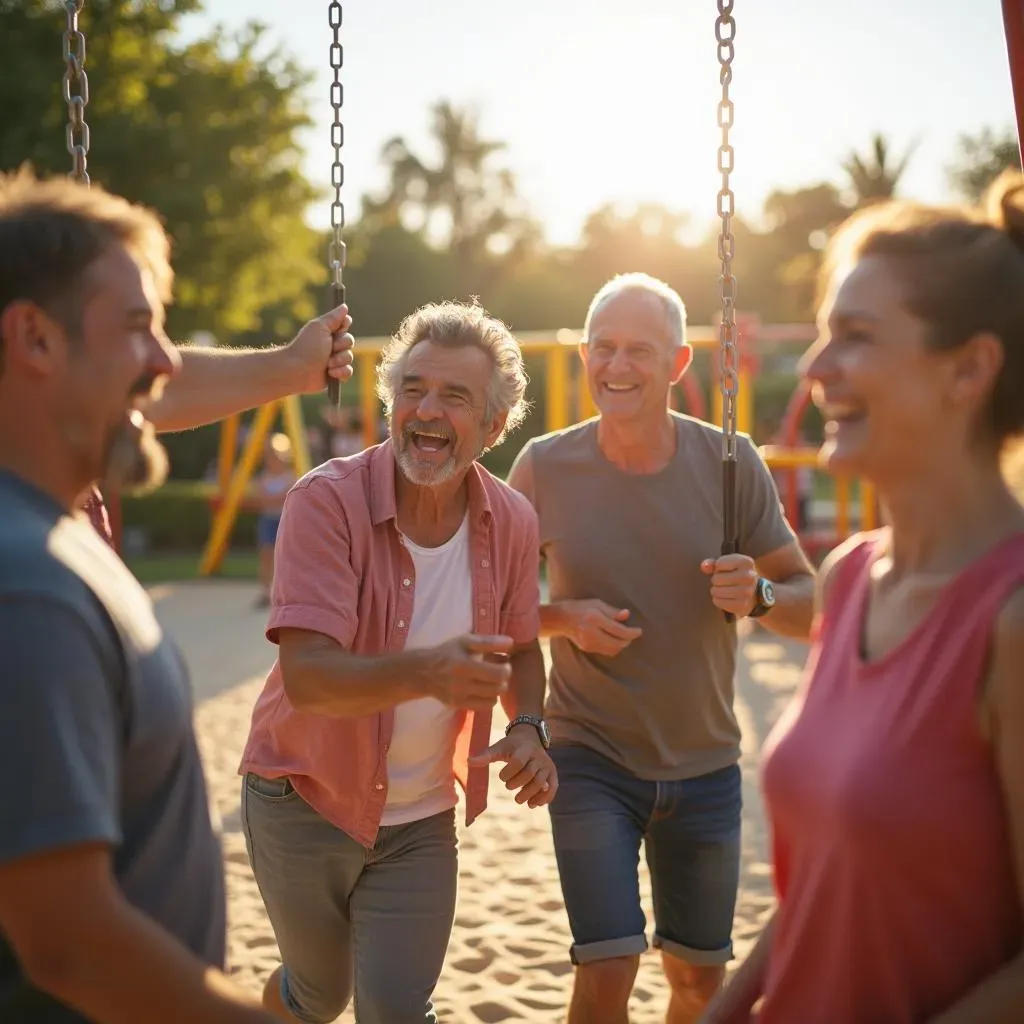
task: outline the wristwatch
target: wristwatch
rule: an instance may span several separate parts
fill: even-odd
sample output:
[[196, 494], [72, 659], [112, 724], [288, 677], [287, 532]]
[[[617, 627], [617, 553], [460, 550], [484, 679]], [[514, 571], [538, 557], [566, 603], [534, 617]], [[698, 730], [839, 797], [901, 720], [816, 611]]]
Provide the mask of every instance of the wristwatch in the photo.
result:
[[775, 588], [772, 582], [766, 578], [760, 577], [757, 582], [755, 590], [755, 606], [748, 616], [752, 618], [758, 618], [768, 613], [775, 606], [776, 600]]
[[549, 748], [551, 739], [549, 729], [544, 719], [529, 715], [522, 714], [515, 717], [508, 725], [504, 734], [508, 736], [512, 729], [521, 724], [528, 724], [534, 727], [537, 731], [541, 741], [542, 745], [545, 749]]

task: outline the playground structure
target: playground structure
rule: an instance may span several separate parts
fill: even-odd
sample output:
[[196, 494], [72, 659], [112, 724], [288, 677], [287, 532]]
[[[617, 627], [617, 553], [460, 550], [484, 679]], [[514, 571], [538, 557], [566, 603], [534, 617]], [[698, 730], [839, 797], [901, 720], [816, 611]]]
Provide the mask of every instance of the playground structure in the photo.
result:
[[[764, 328], [738, 315], [733, 262], [735, 243], [732, 226], [736, 200], [729, 181], [736, 161], [729, 135], [734, 122], [734, 105], [730, 95], [735, 35], [734, 0], [717, 0], [715, 31], [721, 91], [716, 113], [721, 136], [716, 159], [722, 182], [716, 200], [721, 229], [718, 241], [720, 314], [716, 328], [692, 329], [691, 342], [698, 348], [718, 348], [716, 420], [723, 428], [723, 555], [739, 550], [736, 502], [737, 433], [751, 433], [753, 333], [764, 339], [779, 328]], [[309, 470], [309, 457], [298, 399], [294, 396], [260, 408], [237, 467], [231, 468], [240, 423], [236, 415], [224, 423], [219, 461], [220, 499], [200, 567], [203, 576], [215, 572], [222, 562], [243, 497], [272, 423], [280, 412], [293, 445], [298, 473]], [[345, 302], [343, 271], [346, 261], [343, 163], [342, 4], [333, 0], [327, 6], [332, 40], [328, 50], [332, 75], [330, 90], [333, 199], [330, 208], [331, 234], [327, 258], [333, 306]], [[77, 21], [86, 0], [62, 0], [65, 11], [63, 97], [67, 105], [66, 145], [73, 164], [68, 178], [89, 188], [88, 159], [91, 133], [84, 117], [90, 96], [85, 65], [85, 36]], [[530, 335], [521, 338], [525, 352], [543, 352], [547, 363], [547, 430], [570, 424], [570, 392], [575, 393], [575, 421], [594, 413], [587, 392], [571, 374], [569, 353], [580, 335], [564, 329], [552, 335]], [[808, 406], [809, 394], [801, 385], [793, 395], [784, 420], [783, 443], [761, 450], [770, 468], [786, 473], [783, 502], [791, 522], [795, 522], [796, 471], [817, 466], [814, 450], [796, 444], [800, 418]], [[1019, 146], [1024, 161], [1024, 0], [1001, 0], [1003, 22]], [[365, 444], [374, 443], [378, 411], [372, 363], [383, 345], [382, 338], [363, 341], [358, 358], [359, 404], [363, 414]], [[836, 480], [835, 534], [827, 538], [802, 538], [807, 548], [842, 540], [850, 531], [850, 481]], [[861, 484], [859, 528], [873, 527], [877, 512], [873, 491]], [[119, 494], [108, 494], [114, 545], [120, 551], [121, 523]], [[682, 391], [694, 415], [702, 415], [697, 393], [685, 382]], [[342, 399], [338, 381], [325, 381], [330, 402], [337, 407]]]
[[[268, 404], [257, 410], [236, 465], [232, 463], [238, 446], [239, 417], [227, 419], [221, 429], [218, 462], [218, 492], [211, 504], [214, 513], [209, 536], [200, 561], [200, 575], [216, 574], [229, 549], [232, 532], [270, 433], [279, 415], [291, 440], [299, 475], [309, 470], [310, 462], [301, 409], [297, 397]], [[518, 336], [525, 355], [544, 359], [544, 432], [556, 431], [597, 414], [581, 371], [577, 350], [581, 331], [563, 329], [555, 331], [527, 332]], [[754, 436], [754, 404], [760, 349], [783, 343], [809, 345], [817, 335], [813, 324], [761, 325], [756, 317], [740, 314], [736, 316], [738, 360], [736, 430]], [[780, 444], [761, 446], [762, 454], [779, 481], [780, 494], [789, 522], [797, 524], [799, 500], [797, 470], [817, 469], [817, 447], [799, 442], [800, 424], [811, 402], [808, 388], [799, 382], [789, 401], [778, 435]], [[834, 529], [801, 531], [801, 540], [811, 553], [829, 549], [857, 529], [870, 529], [877, 525], [876, 501], [871, 487], [859, 480], [859, 513], [854, 504], [854, 482], [842, 477], [834, 477]], [[357, 342], [355, 380], [364, 446], [376, 444], [382, 410], [376, 391], [376, 363], [389, 338], [366, 338]], [[681, 412], [722, 424], [722, 398], [717, 379], [712, 382], [713, 409], [709, 417], [703, 390], [695, 374], [686, 373], [673, 397], [678, 396]], [[718, 325], [689, 327], [688, 340], [695, 350], [716, 352], [719, 342]], [[717, 374], [719, 363], [711, 359], [712, 370]]]

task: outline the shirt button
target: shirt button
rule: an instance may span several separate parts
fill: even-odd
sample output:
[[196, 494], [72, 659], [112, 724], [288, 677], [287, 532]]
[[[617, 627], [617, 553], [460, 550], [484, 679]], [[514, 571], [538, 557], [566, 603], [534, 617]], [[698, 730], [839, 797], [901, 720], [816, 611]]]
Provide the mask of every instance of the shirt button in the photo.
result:
[[400, 619], [397, 624], [400, 630], [404, 630], [406, 627], [406, 623], [404, 619]]
[[487, 569], [490, 565], [489, 559], [483, 559], [480, 564], [482, 568]]
[[402, 580], [402, 586], [405, 587], [409, 587], [411, 584], [411, 579], [407, 577]]
[[384, 789], [383, 784], [379, 783], [378, 783], [374, 786], [375, 790], [380, 791]]
[[486, 617], [488, 613], [488, 609], [485, 607], [480, 607], [479, 612], [482, 617]]

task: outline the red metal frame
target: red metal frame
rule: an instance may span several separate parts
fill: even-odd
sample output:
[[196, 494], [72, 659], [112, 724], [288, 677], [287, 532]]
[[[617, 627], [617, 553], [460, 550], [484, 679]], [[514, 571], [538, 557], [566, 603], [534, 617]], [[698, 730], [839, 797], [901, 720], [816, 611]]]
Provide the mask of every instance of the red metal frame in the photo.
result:
[[1016, 117], [1018, 143], [1024, 162], [1024, 0], [1002, 0], [1004, 26]]

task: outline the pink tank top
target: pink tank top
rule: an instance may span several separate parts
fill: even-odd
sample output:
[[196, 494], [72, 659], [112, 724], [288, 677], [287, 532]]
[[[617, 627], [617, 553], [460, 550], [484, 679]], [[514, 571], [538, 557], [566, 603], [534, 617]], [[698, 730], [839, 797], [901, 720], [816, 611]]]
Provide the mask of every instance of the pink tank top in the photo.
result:
[[762, 781], [772, 839], [778, 911], [759, 1024], [920, 1024], [951, 1005], [1020, 950], [1023, 928], [1008, 827], [992, 750], [979, 731], [978, 705], [993, 623], [1008, 596], [1024, 582], [1024, 533], [1013, 536], [969, 566], [945, 588], [931, 615], [888, 655], [865, 665], [860, 650], [871, 563], [886, 533], [880, 531], [853, 539], [849, 554], [838, 566], [800, 692], [765, 744]]

